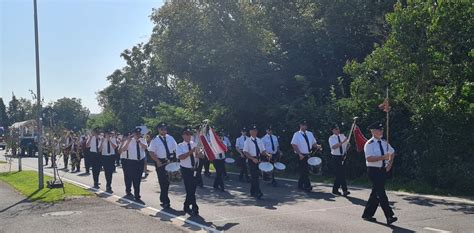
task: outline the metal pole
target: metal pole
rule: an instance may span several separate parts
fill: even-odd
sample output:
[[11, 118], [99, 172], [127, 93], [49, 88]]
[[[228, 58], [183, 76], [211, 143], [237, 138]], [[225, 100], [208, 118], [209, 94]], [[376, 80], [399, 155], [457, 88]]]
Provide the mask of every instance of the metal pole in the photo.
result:
[[43, 160], [42, 145], [42, 121], [41, 116], [42, 108], [41, 103], [40, 80], [40, 71], [39, 48], [38, 28], [37, 5], [37, 0], [33, 0], [34, 2], [34, 17], [35, 39], [35, 43], [36, 65], [36, 73], [37, 95], [37, 128], [38, 136], [37, 140], [38, 150], [38, 188], [43, 190], [44, 186]]

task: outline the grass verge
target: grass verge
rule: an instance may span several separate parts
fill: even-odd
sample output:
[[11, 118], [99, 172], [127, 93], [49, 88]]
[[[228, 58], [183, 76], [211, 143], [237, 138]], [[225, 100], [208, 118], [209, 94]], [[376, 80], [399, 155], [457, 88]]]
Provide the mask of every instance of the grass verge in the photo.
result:
[[88, 196], [92, 195], [92, 193], [82, 188], [65, 182], [65, 193], [63, 193], [63, 189], [52, 189], [46, 188], [46, 180], [52, 180], [52, 177], [48, 176], [44, 176], [45, 184], [45, 188], [41, 190], [38, 189], [38, 176], [37, 172], [33, 171], [22, 171], [20, 172], [8, 172], [0, 173], [0, 180], [5, 182], [10, 185], [17, 190], [22, 194], [32, 201], [55, 202], [64, 200], [67, 198], [82, 196]]

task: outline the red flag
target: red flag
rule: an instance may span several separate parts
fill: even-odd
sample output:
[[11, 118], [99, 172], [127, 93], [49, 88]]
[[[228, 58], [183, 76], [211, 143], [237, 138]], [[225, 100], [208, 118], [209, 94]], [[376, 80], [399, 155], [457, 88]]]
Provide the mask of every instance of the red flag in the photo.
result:
[[224, 153], [228, 151], [228, 148], [224, 145], [222, 141], [216, 133], [212, 127], [211, 126], [209, 131], [210, 137], [210, 145], [214, 150], [215, 154], [219, 154]]
[[356, 125], [354, 128], [354, 136], [356, 144], [356, 148], [357, 152], [362, 152], [364, 149], [365, 144], [368, 140], [363, 134], [358, 126]]
[[387, 100], [386, 98], [382, 103], [378, 105], [379, 109], [385, 112], [389, 112], [391, 108], [389, 102], [388, 98]]
[[204, 135], [200, 135], [200, 139], [202, 144], [207, 157], [208, 157], [209, 161], [213, 161], [215, 159], [215, 155], [205, 136]]

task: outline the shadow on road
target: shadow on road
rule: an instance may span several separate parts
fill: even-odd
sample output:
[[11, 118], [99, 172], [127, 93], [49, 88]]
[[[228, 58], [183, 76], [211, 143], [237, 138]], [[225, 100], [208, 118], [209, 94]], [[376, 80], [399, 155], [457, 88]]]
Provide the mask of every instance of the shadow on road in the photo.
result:
[[407, 196], [402, 198], [407, 201], [411, 204], [414, 204], [428, 207], [441, 206], [445, 206], [445, 209], [448, 210], [456, 212], [461, 212], [465, 214], [474, 214], [474, 205], [469, 204], [443, 200], [426, 198], [427, 197], [413, 196]]

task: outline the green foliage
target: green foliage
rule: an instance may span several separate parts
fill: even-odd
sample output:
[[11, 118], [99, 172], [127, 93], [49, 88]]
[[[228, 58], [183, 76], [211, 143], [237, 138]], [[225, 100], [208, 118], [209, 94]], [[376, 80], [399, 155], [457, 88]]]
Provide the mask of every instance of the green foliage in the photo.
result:
[[345, 71], [354, 78], [351, 87], [351, 98], [338, 101], [341, 106], [351, 106], [354, 114], [362, 114], [377, 115], [375, 105], [382, 100], [384, 87], [390, 86], [393, 109], [391, 113], [393, 138], [392, 143], [399, 148], [398, 170], [403, 176], [426, 181], [434, 187], [470, 192], [474, 191], [472, 171], [474, 167], [473, 152], [467, 149], [472, 142], [471, 138], [474, 127], [472, 106], [473, 60], [470, 54], [473, 46], [474, 22], [472, 15], [474, 8], [472, 4], [465, 2], [454, 3], [445, 1], [426, 2], [422, 1], [410, 1], [403, 7], [399, 2], [395, 7], [395, 11], [387, 15], [387, 21], [391, 27], [391, 32], [385, 43], [379, 47], [361, 63], [353, 62], [346, 65]]

